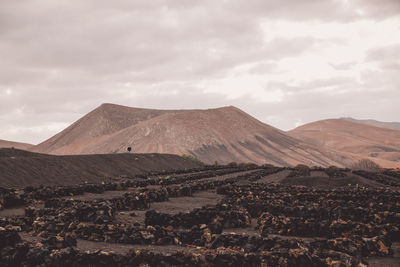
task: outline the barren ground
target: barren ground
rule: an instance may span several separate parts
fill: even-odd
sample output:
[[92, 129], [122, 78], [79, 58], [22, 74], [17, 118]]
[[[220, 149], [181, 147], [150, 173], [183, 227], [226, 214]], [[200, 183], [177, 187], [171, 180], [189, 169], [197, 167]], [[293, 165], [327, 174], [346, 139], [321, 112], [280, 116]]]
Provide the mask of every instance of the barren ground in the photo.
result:
[[[188, 265], [205, 264], [248, 265], [259, 266], [263, 260], [271, 265], [282, 265], [284, 260], [291, 266], [327, 266], [333, 262], [355, 265], [362, 263], [371, 266], [400, 266], [400, 236], [398, 230], [400, 219], [397, 215], [400, 209], [399, 185], [391, 183], [398, 178], [345, 171], [338, 171], [340, 177], [331, 177], [323, 170], [311, 171], [309, 176], [293, 176], [293, 169], [263, 168], [246, 169], [233, 167], [221, 168], [173, 174], [153, 174], [143, 178], [125, 179], [93, 187], [89, 185], [33, 189], [29, 192], [17, 191], [13, 197], [23, 197], [27, 204], [0, 209], [0, 233], [18, 233], [24, 242], [9, 246], [28, 246], [31, 250], [38, 246], [48, 248], [53, 254], [43, 252], [47, 261], [57, 265], [59, 258], [54, 258], [54, 250], [64, 256], [65, 264], [91, 257], [104, 259], [104, 264], [124, 265], [129, 258], [155, 266], [161, 266], [163, 261], [176, 266], [182, 260]], [[40, 262], [42, 256], [31, 254], [17, 258], [7, 258], [9, 262], [18, 265], [26, 257], [27, 262], [31, 257]], [[76, 244], [66, 242], [68, 236], [76, 240]], [[62, 248], [74, 248], [74, 256]], [[388, 180], [378, 180], [383, 177]]]

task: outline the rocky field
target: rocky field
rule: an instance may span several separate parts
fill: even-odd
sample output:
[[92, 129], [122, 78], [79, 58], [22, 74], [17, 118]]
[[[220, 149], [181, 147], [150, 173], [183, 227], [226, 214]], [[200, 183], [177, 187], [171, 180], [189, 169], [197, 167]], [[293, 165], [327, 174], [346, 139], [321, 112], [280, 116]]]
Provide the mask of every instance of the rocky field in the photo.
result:
[[346, 266], [400, 266], [400, 250], [400, 177], [398, 173], [389, 171], [374, 173], [334, 168], [323, 169], [262, 167], [250, 165], [232, 165], [228, 166], [209, 166], [201, 168], [144, 174], [96, 184], [85, 183], [81, 185], [28, 187], [21, 189], [0, 188], [0, 266], [6, 266]]

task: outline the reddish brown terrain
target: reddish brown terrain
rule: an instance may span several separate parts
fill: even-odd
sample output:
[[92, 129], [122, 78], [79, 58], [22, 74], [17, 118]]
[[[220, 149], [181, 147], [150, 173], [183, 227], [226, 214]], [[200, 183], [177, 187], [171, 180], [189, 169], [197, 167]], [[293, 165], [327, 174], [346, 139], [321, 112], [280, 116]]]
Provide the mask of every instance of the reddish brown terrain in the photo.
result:
[[142, 109], [125, 107], [111, 104], [103, 104], [55, 136], [31, 149], [38, 152], [60, 155], [121, 153], [126, 151], [127, 147], [132, 147], [134, 152], [143, 153], [168, 153], [180, 155], [187, 154], [192, 155], [207, 163], [226, 163], [234, 161], [239, 162], [252, 162], [260, 164], [269, 163], [280, 166], [287, 166], [300, 164], [325, 166], [334, 165], [340, 166], [348, 165], [352, 162], [350, 158], [326, 149], [322, 149], [289, 136], [282, 131], [261, 122], [233, 106], [206, 110], [184, 110], [174, 111]]
[[352, 118], [341, 118], [351, 122], [359, 123], [368, 125], [373, 126], [385, 128], [397, 130], [400, 130], [400, 122], [384, 122], [373, 120], [359, 120]]
[[[102, 104], [102, 105], [89, 113], [77, 121], [61, 132], [40, 144], [32, 148], [31, 151], [43, 153], [56, 154], [83, 154], [82, 151], [86, 145], [108, 136], [114, 133], [143, 121], [171, 112], [178, 112], [180, 111], [132, 108], [118, 105], [108, 104]], [[65, 152], [57, 152], [60, 150]]]
[[26, 150], [30, 149], [33, 145], [25, 143], [15, 142], [3, 140], [0, 140], [0, 148], [14, 148], [19, 149]]
[[357, 123], [342, 119], [330, 119], [307, 124], [288, 132], [291, 136], [313, 144], [319, 147], [338, 151], [340, 153], [346, 153], [349, 157], [360, 158], [368, 158], [374, 161], [384, 167], [391, 168], [400, 166], [400, 131], [396, 130]]

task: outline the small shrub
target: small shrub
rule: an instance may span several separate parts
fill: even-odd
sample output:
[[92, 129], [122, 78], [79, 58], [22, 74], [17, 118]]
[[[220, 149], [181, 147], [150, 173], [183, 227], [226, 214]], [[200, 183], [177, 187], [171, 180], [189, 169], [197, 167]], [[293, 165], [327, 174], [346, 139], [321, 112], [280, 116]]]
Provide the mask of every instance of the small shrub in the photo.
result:
[[254, 163], [248, 162], [247, 163], [243, 162], [244, 163], [239, 163], [238, 166], [242, 168], [254, 168], [258, 167], [258, 165]]
[[294, 167], [297, 169], [310, 169], [309, 166], [303, 164], [299, 164]]
[[317, 165], [313, 166], [310, 168], [311, 170], [320, 171], [324, 169], [323, 167], [319, 166], [315, 166]]
[[262, 167], [267, 168], [271, 168], [276, 167], [274, 165], [270, 164], [266, 163], [268, 164], [263, 164]]
[[310, 176], [310, 169], [307, 165], [299, 164], [297, 165], [296, 165], [288, 176], [289, 177], [303, 177]]
[[195, 157], [191, 155], [182, 155], [183, 158], [187, 160], [189, 160], [196, 163], [204, 165], [204, 163], [202, 161]]
[[325, 169], [325, 173], [331, 178], [346, 177], [346, 174], [339, 168], [335, 166], [329, 166], [329, 167]]

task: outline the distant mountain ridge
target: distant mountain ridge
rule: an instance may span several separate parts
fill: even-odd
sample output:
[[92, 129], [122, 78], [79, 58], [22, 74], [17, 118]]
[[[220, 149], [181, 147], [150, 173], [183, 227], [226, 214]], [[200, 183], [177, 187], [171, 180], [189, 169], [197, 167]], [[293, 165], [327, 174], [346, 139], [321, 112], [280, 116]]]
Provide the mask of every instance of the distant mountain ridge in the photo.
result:
[[33, 145], [31, 144], [18, 142], [3, 140], [0, 139], [0, 148], [14, 148], [19, 149], [26, 150], [30, 149]]
[[374, 161], [384, 167], [400, 167], [400, 131], [351, 121], [347, 119], [329, 119], [315, 122], [300, 126], [295, 129], [288, 132], [292, 137], [300, 139], [306, 142], [311, 143], [321, 148], [331, 149], [358, 158], [368, 158]]
[[344, 117], [346, 118], [340, 118], [351, 122], [352, 122], [364, 124], [378, 127], [387, 128], [396, 130], [400, 130], [400, 122], [383, 122], [375, 120], [360, 120], [349, 117]]
[[111, 104], [103, 104], [77, 121], [67, 128], [51, 138], [31, 149], [37, 152], [61, 155], [78, 154], [100, 154], [125, 152], [128, 147], [132, 147], [132, 151], [139, 153], [153, 153], [190, 154], [207, 163], [228, 163], [232, 161], [243, 162], [268, 163], [283, 166], [300, 164], [328, 166], [333, 165], [343, 166], [351, 162], [352, 158], [324, 149], [319, 148], [289, 136], [284, 132], [257, 120], [239, 109], [232, 106], [205, 110], [161, 110], [133, 108]]
[[111, 134], [140, 122], [170, 112], [177, 112], [179, 111], [167, 110], [157, 110], [149, 109], [133, 108], [106, 103], [89, 113], [59, 133], [47, 140], [32, 148], [31, 151], [42, 153], [51, 153], [58, 150], [62, 147], [77, 143], [85, 142]]

